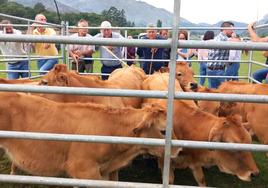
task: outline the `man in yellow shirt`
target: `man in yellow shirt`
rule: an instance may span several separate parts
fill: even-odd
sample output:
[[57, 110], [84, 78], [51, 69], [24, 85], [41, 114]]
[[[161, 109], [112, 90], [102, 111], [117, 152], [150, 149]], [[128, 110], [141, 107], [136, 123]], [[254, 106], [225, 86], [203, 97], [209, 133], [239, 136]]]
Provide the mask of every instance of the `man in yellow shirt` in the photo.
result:
[[[56, 58], [50, 58], [52, 57], [45, 58], [45, 56], [56, 56], [58, 55], [58, 51], [55, 45], [56, 44], [46, 43], [36, 43], [32, 46], [34, 46], [35, 52], [37, 55], [44, 56], [44, 59], [39, 60], [37, 61], [38, 67], [40, 71], [40, 74], [45, 74], [47, 70], [48, 71], [51, 70], [54, 66], [54, 65], [58, 63], [58, 59]], [[56, 35], [56, 33], [54, 29], [45, 27], [38, 26], [35, 28], [36, 25], [40, 25], [41, 24], [33, 23], [31, 27], [29, 29], [27, 33], [29, 34], [38, 35]], [[42, 14], [37, 14], [35, 18], [35, 21], [46, 23], [47, 21], [46, 17]]]

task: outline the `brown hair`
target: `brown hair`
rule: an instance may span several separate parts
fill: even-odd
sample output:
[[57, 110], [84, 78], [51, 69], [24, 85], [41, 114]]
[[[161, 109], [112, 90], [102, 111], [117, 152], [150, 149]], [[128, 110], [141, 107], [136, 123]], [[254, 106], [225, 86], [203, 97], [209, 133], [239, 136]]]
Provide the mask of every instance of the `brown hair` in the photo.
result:
[[185, 38], [185, 40], [188, 40], [188, 31], [186, 30], [180, 30], [178, 36], [179, 39], [180, 34], [183, 34]]

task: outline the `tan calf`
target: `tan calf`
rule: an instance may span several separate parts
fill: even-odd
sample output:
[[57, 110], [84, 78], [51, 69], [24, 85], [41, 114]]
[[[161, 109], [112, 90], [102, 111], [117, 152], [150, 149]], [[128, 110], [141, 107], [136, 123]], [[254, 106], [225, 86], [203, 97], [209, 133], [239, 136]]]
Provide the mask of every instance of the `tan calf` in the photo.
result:
[[[23, 94], [11, 93], [0, 93], [1, 104], [0, 105], [0, 129], [5, 130], [34, 132], [91, 135], [123, 136], [138, 137], [163, 138], [161, 131], [165, 130], [166, 124], [166, 112], [162, 107], [156, 106], [147, 106], [142, 109], [122, 108], [122, 109], [106, 107], [98, 104], [83, 104], [59, 103], [48, 100], [41, 97]], [[67, 174], [71, 177], [75, 178], [96, 179], [106, 179], [112, 173], [125, 166], [135, 157], [140, 154], [146, 153], [150, 153], [161, 157], [164, 151], [163, 147], [153, 147], [132, 145], [71, 142], [26, 140], [5, 138], [0, 138], [0, 145], [5, 148], [14, 163], [21, 169], [27, 172], [35, 175], [50, 176], [59, 176], [63, 174]], [[176, 156], [179, 149], [173, 149], [172, 154]]]
[[[173, 112], [173, 123], [175, 135], [179, 139], [185, 140], [208, 141], [235, 143], [251, 143], [251, 137], [242, 125], [238, 117], [226, 118], [220, 118], [209, 113], [200, 110], [193, 101], [189, 101], [175, 100]], [[189, 168], [191, 169], [196, 180], [200, 186], [205, 186], [205, 179], [202, 168], [208, 166], [217, 165], [222, 172], [233, 174], [242, 180], [246, 181], [250, 181], [252, 177], [254, 177], [260, 173], [250, 152], [219, 151], [219, 150], [214, 151], [197, 149], [188, 149], [184, 148], [177, 158], [172, 160], [173, 164], [171, 166], [173, 169], [178, 168]], [[156, 74], [144, 81], [144, 89], [153, 90], [167, 90], [168, 75]], [[145, 99], [145, 101], [154, 104], [158, 104], [166, 108], [166, 100], [162, 99]], [[175, 85], [176, 91], [180, 90], [178, 82]], [[173, 172], [171, 172], [170, 181], [173, 182]]]
[[[74, 87], [78, 87], [101, 88], [115, 88], [119, 89], [119, 87], [115, 84], [111, 83], [101, 80], [97, 77], [85, 76], [78, 75], [76, 72], [67, 70], [67, 66], [62, 64], [56, 64], [53, 69], [45, 75], [43, 77], [39, 84], [42, 85], [53, 86]], [[122, 98], [118, 97], [91, 96], [72, 95], [56, 94], [55, 94], [40, 94], [40, 96], [59, 102], [91, 102], [95, 103], [108, 105], [110, 106], [121, 107], [125, 106], [123, 101]]]

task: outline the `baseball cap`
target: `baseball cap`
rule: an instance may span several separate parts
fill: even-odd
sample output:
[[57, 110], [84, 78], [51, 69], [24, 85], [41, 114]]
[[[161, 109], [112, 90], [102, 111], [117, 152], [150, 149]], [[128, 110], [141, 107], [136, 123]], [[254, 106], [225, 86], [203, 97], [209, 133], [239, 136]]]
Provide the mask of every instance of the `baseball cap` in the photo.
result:
[[100, 27], [104, 28], [108, 28], [112, 27], [110, 22], [108, 21], [104, 21], [102, 22]]

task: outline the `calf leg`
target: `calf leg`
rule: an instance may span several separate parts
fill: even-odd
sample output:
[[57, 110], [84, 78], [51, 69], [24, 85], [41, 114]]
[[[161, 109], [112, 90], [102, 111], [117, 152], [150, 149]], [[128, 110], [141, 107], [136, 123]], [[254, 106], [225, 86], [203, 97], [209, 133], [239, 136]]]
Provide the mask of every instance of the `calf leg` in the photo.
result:
[[193, 166], [189, 167], [191, 168], [193, 175], [199, 186], [205, 187], [206, 186], [204, 174], [201, 166]]
[[68, 161], [67, 166], [67, 172], [72, 178], [85, 179], [90, 179], [99, 180], [103, 179], [100, 173], [99, 167], [98, 164], [93, 161], [87, 160], [87, 161], [76, 159], [76, 160], [69, 162], [71, 161]]
[[109, 180], [114, 181], [118, 181], [119, 180], [118, 175], [118, 171], [115, 171], [109, 174]]
[[16, 165], [12, 162], [11, 165], [11, 169], [10, 173], [11, 175], [15, 175], [18, 174], [18, 169]]
[[[170, 184], [174, 184], [174, 171], [175, 169], [173, 165], [172, 164], [172, 159], [171, 162], [169, 174], [169, 182]], [[161, 170], [162, 176], [163, 174], [164, 160], [164, 158], [158, 158], [158, 168], [162, 169]]]

